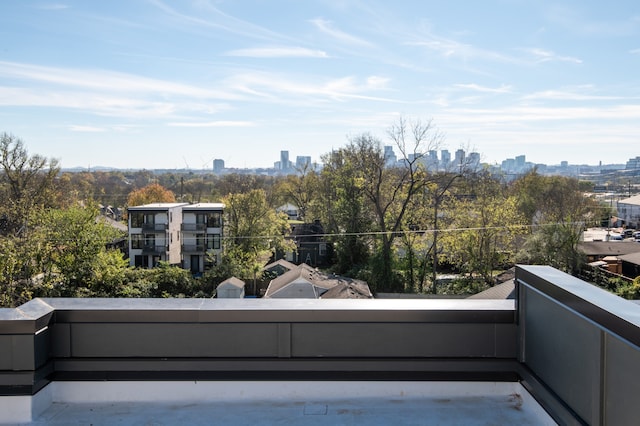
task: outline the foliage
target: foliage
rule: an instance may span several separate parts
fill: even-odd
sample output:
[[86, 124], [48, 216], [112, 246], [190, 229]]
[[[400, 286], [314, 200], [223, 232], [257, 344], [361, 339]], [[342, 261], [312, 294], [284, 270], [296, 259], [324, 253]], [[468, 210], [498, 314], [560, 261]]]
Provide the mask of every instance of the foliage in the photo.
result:
[[629, 300], [636, 300], [640, 299], [640, 275], [634, 279], [632, 283], [626, 283], [618, 287], [617, 294], [622, 297]]
[[366, 266], [369, 256], [369, 246], [365, 236], [372, 228], [371, 212], [367, 210], [361, 188], [362, 180], [357, 176], [355, 166], [348, 156], [341, 149], [322, 157], [325, 164], [320, 176], [316, 202], [312, 208], [314, 212], [314, 218], [319, 218], [329, 234], [333, 234], [331, 240], [334, 245], [336, 261], [334, 269], [338, 273], [343, 274], [349, 270], [356, 271]]
[[231, 271], [239, 278], [256, 280], [260, 275], [262, 268], [277, 250], [287, 251], [296, 249], [293, 242], [285, 238], [289, 231], [289, 225], [285, 214], [276, 212], [274, 208], [268, 204], [265, 191], [257, 189], [244, 193], [231, 194], [224, 198], [225, 209], [227, 217], [225, 224], [227, 234], [224, 240], [224, 248], [223, 263], [227, 263]]
[[59, 166], [57, 160], [49, 159], [37, 154], [30, 156], [22, 140], [3, 132], [0, 136], [0, 197], [3, 201], [0, 205], [0, 216], [2, 220], [2, 228], [0, 232], [4, 234], [25, 232], [28, 225], [28, 219], [35, 208], [49, 207], [55, 205], [56, 199], [54, 189], [55, 180], [59, 172]]
[[494, 285], [493, 271], [500, 267], [508, 267], [513, 263], [516, 250], [516, 239], [523, 231], [520, 225], [523, 221], [521, 216], [517, 209], [515, 197], [507, 197], [497, 181], [487, 176], [476, 176], [471, 193], [472, 197], [461, 198], [453, 202], [451, 210], [453, 231], [446, 233], [443, 238], [444, 248], [447, 261], [456, 267], [458, 271], [475, 276], [479, 276], [486, 284]]
[[579, 182], [575, 179], [557, 176], [541, 176], [533, 171], [515, 182], [512, 188], [512, 193], [516, 197], [519, 209], [533, 229], [527, 238], [518, 256], [519, 262], [538, 264], [547, 264], [573, 274], [578, 274], [585, 260], [577, 248], [585, 225], [599, 221], [600, 207], [596, 201], [585, 196]]
[[316, 218], [307, 214], [311, 209], [318, 190], [319, 180], [318, 174], [307, 165], [303, 169], [299, 170], [297, 174], [285, 176], [277, 182], [275, 189], [276, 193], [280, 194], [284, 202], [288, 202], [294, 205], [298, 208], [299, 216], [302, 221], [308, 218]]
[[162, 186], [156, 183], [152, 183], [142, 188], [132, 191], [127, 198], [127, 206], [137, 206], [152, 203], [171, 203], [176, 201], [174, 193], [168, 190]]

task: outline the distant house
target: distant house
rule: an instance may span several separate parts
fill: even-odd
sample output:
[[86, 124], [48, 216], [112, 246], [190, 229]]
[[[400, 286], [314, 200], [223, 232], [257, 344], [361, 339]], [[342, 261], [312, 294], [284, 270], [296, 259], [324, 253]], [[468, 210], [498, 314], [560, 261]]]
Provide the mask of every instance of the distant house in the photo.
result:
[[619, 256], [619, 259], [621, 262], [622, 275], [629, 278], [634, 279], [640, 275], [640, 252]]
[[374, 298], [366, 282], [336, 275], [329, 275], [316, 270], [305, 264], [302, 264], [294, 269], [272, 280], [269, 285], [264, 296], [266, 298], [306, 298], [310, 299], [331, 298]]
[[289, 261], [298, 264], [305, 263], [314, 267], [320, 267], [327, 266], [330, 262], [331, 257], [333, 253], [333, 246], [326, 240], [325, 236], [324, 229], [319, 220], [317, 220], [312, 223], [300, 223], [290, 222], [291, 232], [289, 238], [293, 239], [296, 245], [296, 252], [282, 253], [276, 253], [276, 258], [284, 258]]
[[284, 259], [279, 259], [263, 267], [263, 274], [272, 276], [274, 278], [283, 274], [291, 270], [296, 269], [298, 265], [295, 264]]
[[298, 207], [290, 203], [288, 203], [276, 208], [277, 213], [278, 212], [282, 212], [288, 215], [289, 220], [297, 220], [299, 217], [299, 211]]
[[578, 249], [586, 255], [588, 263], [604, 260], [603, 259], [608, 256], [620, 256], [640, 252], [640, 244], [629, 241], [583, 241], [578, 244]]
[[235, 277], [231, 277], [218, 285], [216, 291], [217, 298], [244, 298], [245, 294], [245, 282]]
[[618, 218], [623, 221], [623, 225], [628, 228], [632, 228], [637, 229], [640, 227], [640, 194], [632, 197], [621, 200], [617, 202], [617, 210]]

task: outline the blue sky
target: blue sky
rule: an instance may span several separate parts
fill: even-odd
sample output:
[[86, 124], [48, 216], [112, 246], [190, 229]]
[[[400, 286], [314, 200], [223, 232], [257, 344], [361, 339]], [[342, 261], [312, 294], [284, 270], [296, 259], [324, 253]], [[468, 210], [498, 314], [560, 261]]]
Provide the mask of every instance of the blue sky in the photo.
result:
[[530, 161], [557, 165], [563, 159], [572, 164], [623, 163], [640, 153], [640, 2], [487, 0], [481, 1], [403, 1], [187, 0], [33, 1], [0, 1], [0, 130], [22, 138], [30, 152], [58, 158], [64, 167], [108, 166], [142, 168], [210, 168], [213, 158], [223, 158], [228, 167], [271, 167], [285, 149], [292, 159], [301, 154], [319, 161], [321, 155], [346, 144], [349, 138], [367, 132], [386, 142], [386, 130], [399, 119], [430, 121], [445, 136], [441, 148], [475, 150], [490, 164], [523, 154]]

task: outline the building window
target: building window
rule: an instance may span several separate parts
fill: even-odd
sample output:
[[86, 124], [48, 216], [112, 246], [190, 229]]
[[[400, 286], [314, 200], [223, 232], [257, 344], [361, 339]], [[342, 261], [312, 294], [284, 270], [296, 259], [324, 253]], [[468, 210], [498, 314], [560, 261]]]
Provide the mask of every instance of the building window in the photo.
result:
[[221, 242], [220, 241], [220, 234], [208, 234], [207, 237], [207, 249], [220, 249]]
[[140, 228], [143, 226], [144, 220], [144, 214], [140, 212], [130, 212], [131, 227], [134, 228]]
[[218, 212], [211, 212], [207, 214], [207, 227], [214, 228], [218, 228], [222, 226], [222, 212], [216, 211]]
[[144, 244], [146, 247], [153, 248], [155, 247], [155, 234], [145, 234], [144, 237]]
[[131, 234], [131, 248], [134, 249], [142, 249], [143, 247], [143, 235], [141, 234]]

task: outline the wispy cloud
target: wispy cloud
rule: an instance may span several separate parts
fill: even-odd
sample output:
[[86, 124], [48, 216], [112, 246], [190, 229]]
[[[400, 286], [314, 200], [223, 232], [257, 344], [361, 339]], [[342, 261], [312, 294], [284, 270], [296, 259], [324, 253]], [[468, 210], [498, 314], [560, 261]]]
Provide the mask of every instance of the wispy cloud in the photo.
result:
[[464, 89], [468, 89], [479, 92], [488, 93], [509, 93], [512, 91], [512, 87], [509, 85], [502, 85], [496, 88], [483, 86], [476, 84], [455, 84], [454, 87]]
[[166, 125], [176, 127], [191, 127], [195, 128], [212, 127], [252, 127], [256, 126], [256, 123], [249, 121], [226, 121], [222, 120], [220, 121], [198, 122], [171, 122]]
[[199, 7], [199, 13], [188, 14], [180, 12], [160, 0], [149, 0], [150, 3], [167, 14], [169, 16], [185, 24], [184, 29], [188, 31], [192, 31], [194, 25], [199, 27], [219, 29], [234, 34], [253, 39], [268, 40], [282, 40], [289, 38], [268, 29], [234, 17], [221, 11], [209, 2], [203, 1], [193, 3]]
[[529, 94], [522, 97], [523, 100], [544, 100], [567, 101], [588, 101], [592, 100], [605, 101], [631, 99], [620, 96], [612, 96], [610, 95], [606, 96], [568, 90], [546, 90]]
[[353, 45], [367, 46], [371, 46], [371, 43], [363, 39], [353, 35], [347, 33], [334, 27], [333, 22], [320, 18], [316, 18], [309, 21], [317, 28], [317, 29], [324, 33], [341, 42]]
[[226, 53], [227, 56], [247, 57], [258, 58], [292, 58], [296, 57], [301, 58], [328, 58], [327, 53], [321, 50], [316, 50], [300, 47], [264, 47], [262, 48], [252, 48], [232, 50]]
[[528, 48], [526, 49], [521, 49], [525, 52], [533, 56], [534, 61], [538, 63], [552, 61], [569, 62], [577, 64], [581, 64], [583, 62], [581, 59], [570, 56], [565, 56], [559, 55], [549, 50], [538, 48]]
[[629, 53], [634, 54], [640, 54], [640, 48], [635, 49], [629, 50]]
[[92, 126], [78, 125], [72, 125], [68, 126], [69, 131], [78, 132], [87, 132], [92, 133], [105, 132], [106, 130], [105, 128]]
[[35, 8], [43, 10], [59, 10], [68, 9], [69, 7], [68, 5], [59, 3], [54, 3], [56, 4], [39, 4], [34, 6]]
[[233, 99], [238, 97], [227, 91], [219, 91], [196, 86], [177, 83], [169, 81], [143, 77], [137, 75], [96, 69], [92, 70], [69, 68], [59, 68], [0, 61], [0, 76], [9, 79], [23, 80], [34, 84], [49, 84], [70, 89], [91, 89], [109, 94], [118, 93], [142, 93], [186, 96], [197, 98], [212, 98]]

